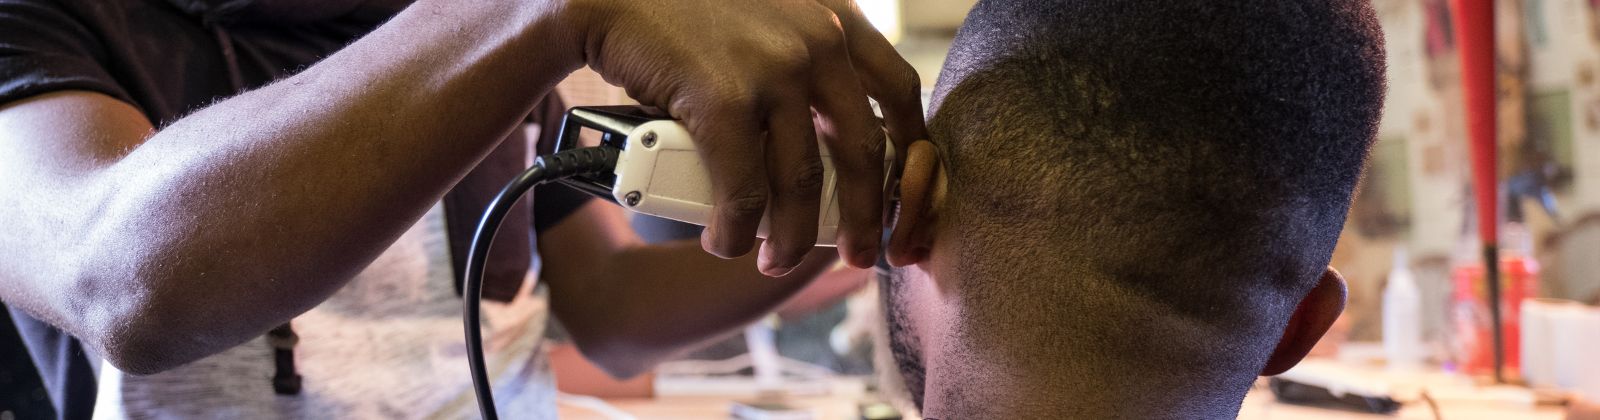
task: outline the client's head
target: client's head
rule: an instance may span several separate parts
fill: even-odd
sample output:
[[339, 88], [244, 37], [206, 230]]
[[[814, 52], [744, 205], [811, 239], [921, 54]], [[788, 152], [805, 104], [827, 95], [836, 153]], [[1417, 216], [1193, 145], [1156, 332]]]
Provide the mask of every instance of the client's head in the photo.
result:
[[983, 0], [962, 26], [940, 79], [930, 112], [931, 141], [913, 145], [900, 186], [902, 202], [887, 256], [897, 267], [884, 285], [894, 356], [924, 414], [939, 418], [993, 418], [1001, 414], [1100, 417], [1117, 414], [1145, 417], [1232, 417], [1256, 375], [1282, 372], [1303, 357], [1343, 307], [1344, 283], [1327, 266], [1375, 133], [1385, 87], [1381, 32], [1368, 0], [1113, 1]]

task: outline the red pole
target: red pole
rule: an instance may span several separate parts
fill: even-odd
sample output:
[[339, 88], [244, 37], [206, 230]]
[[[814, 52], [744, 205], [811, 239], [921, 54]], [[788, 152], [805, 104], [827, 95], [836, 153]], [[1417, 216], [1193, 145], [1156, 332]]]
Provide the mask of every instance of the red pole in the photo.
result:
[[1467, 126], [1471, 152], [1473, 181], [1480, 237], [1482, 241], [1492, 330], [1494, 357], [1494, 373], [1497, 382], [1504, 382], [1502, 323], [1497, 243], [1496, 99], [1493, 0], [1453, 0], [1454, 25], [1460, 60]]

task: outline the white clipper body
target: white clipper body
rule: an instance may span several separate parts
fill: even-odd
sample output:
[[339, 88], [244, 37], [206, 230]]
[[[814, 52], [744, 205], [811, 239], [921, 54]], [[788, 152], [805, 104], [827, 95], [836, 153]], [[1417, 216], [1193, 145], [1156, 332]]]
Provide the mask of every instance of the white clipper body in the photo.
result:
[[[616, 180], [611, 192], [616, 201], [631, 211], [703, 226], [712, 220], [713, 198], [710, 176], [687, 129], [676, 120], [656, 120], [642, 123], [626, 134], [626, 142], [614, 170]], [[836, 246], [836, 235], [840, 219], [836, 173], [828, 148], [819, 144], [823, 167], [823, 178], [816, 246]], [[763, 238], [769, 237], [770, 214], [762, 220], [756, 236]], [[893, 147], [887, 147], [885, 159], [886, 174], [893, 161]]]

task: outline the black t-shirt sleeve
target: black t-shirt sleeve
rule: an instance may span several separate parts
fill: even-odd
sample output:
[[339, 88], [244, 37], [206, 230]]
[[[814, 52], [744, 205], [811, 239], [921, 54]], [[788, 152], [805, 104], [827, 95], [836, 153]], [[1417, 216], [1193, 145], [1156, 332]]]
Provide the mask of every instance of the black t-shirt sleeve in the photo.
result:
[[0, 105], [49, 92], [67, 90], [85, 90], [103, 93], [127, 102], [133, 103], [129, 96], [117, 83], [104, 66], [105, 56], [102, 44], [78, 16], [58, 2], [39, 0], [0, 0]]

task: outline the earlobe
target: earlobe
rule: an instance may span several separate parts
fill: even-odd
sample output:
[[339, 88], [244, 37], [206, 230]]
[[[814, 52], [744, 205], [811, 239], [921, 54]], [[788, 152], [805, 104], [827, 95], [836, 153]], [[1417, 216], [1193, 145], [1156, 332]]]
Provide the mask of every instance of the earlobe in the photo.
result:
[[922, 262], [926, 258], [931, 247], [932, 231], [940, 179], [939, 156], [936, 148], [928, 140], [919, 140], [908, 146], [905, 164], [899, 184], [900, 194], [900, 203], [886, 255], [891, 265], [901, 267]]
[[1337, 319], [1344, 309], [1346, 298], [1346, 282], [1333, 267], [1328, 267], [1319, 280], [1318, 284], [1302, 299], [1290, 319], [1278, 344], [1260, 374], [1264, 376], [1277, 375], [1290, 369], [1306, 356]]

